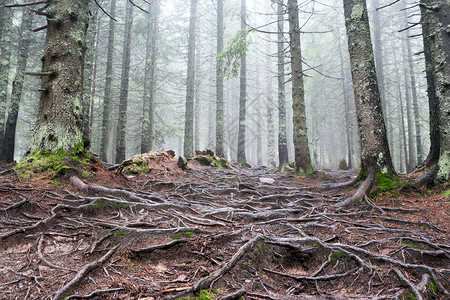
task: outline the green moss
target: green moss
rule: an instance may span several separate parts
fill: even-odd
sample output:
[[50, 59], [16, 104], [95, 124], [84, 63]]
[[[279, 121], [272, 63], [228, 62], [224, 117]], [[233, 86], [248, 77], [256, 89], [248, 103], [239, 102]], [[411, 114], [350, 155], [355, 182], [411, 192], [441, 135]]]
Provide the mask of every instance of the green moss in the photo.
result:
[[179, 233], [180, 234], [175, 234], [171, 235], [171, 238], [174, 240], [180, 239], [181, 238], [181, 234]]
[[49, 178], [53, 179], [66, 174], [71, 167], [80, 167], [89, 174], [87, 165], [92, 157], [92, 154], [84, 148], [84, 143], [82, 142], [75, 146], [71, 152], [65, 152], [61, 147], [54, 154], [43, 150], [38, 151], [27, 157], [17, 164], [14, 171], [21, 177], [28, 178], [36, 174], [47, 172]]
[[238, 162], [241, 166], [245, 166], [246, 162], [245, 160], [241, 159], [239, 159]]
[[114, 235], [114, 238], [117, 239], [121, 238], [123, 236], [127, 235], [128, 233], [127, 231], [120, 229], [116, 230], [116, 231]]
[[443, 192], [442, 195], [445, 197], [450, 197], [450, 190], [447, 190]]
[[128, 208], [132, 206], [129, 204], [122, 204], [109, 201], [102, 199], [97, 199], [92, 206], [92, 208], [97, 209], [103, 208], [108, 206], [116, 209], [121, 208], [127, 209]]
[[440, 291], [439, 287], [435, 279], [433, 277], [427, 287], [430, 292], [436, 295], [436, 293], [437, 295]]
[[213, 298], [212, 299], [213, 294], [217, 294], [219, 291], [218, 289], [214, 289], [212, 294], [207, 290], [205, 289], [200, 292], [199, 297], [193, 297], [191, 296], [178, 298], [181, 300], [212, 300]]
[[405, 245], [410, 247], [411, 248], [423, 250], [432, 250], [429, 247], [423, 246], [418, 245], [413, 243], [412, 241], [408, 240], [402, 240], [402, 245]]
[[416, 297], [409, 291], [407, 292], [403, 295], [404, 299], [409, 300], [416, 300]]
[[331, 256], [331, 264], [334, 265], [336, 264], [338, 260], [343, 258], [348, 257], [348, 255], [344, 253], [340, 252], [333, 252]]
[[131, 165], [126, 166], [124, 169], [125, 173], [129, 175], [136, 174], [147, 174], [150, 172], [150, 168], [146, 162], [140, 158], [136, 158], [132, 161]]
[[395, 175], [390, 176], [389, 174], [385, 173], [377, 173], [375, 176], [376, 187], [374, 191], [374, 195], [377, 196], [390, 195], [396, 197], [400, 196], [400, 192], [408, 192], [412, 190], [412, 186], [410, 182], [406, 180], [402, 179]]

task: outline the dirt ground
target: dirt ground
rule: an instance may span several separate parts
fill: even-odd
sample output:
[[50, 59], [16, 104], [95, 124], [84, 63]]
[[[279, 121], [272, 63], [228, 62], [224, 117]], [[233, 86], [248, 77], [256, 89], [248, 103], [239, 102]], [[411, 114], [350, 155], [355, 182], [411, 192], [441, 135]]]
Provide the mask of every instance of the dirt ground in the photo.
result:
[[449, 239], [450, 217], [450, 199], [443, 196], [443, 189], [412, 191], [398, 195], [389, 194], [358, 203], [346, 210], [335, 205], [353, 193], [355, 189], [321, 190], [316, 188], [320, 183], [350, 180], [355, 172], [331, 172], [310, 178], [300, 177], [263, 167], [248, 169], [236, 167], [222, 169], [191, 163], [186, 171], [180, 169], [175, 158], [167, 156], [147, 160], [149, 174], [129, 174], [119, 169], [110, 172], [100, 164], [91, 166], [90, 175], [77, 180], [69, 175], [51, 180], [40, 174], [27, 179], [21, 178], [10, 171], [11, 165], [0, 166], [0, 299], [250, 299], [449, 299], [450, 251]]

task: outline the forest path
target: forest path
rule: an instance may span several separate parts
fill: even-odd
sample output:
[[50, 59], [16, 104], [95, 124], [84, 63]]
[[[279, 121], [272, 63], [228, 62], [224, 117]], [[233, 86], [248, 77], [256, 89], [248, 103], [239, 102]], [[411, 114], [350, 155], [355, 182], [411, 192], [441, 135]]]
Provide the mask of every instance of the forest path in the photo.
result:
[[[202, 291], [204, 299], [336, 299], [413, 299], [443, 299], [448, 296], [450, 268], [449, 223], [449, 201], [440, 195], [384, 197], [371, 204], [363, 202], [349, 209], [339, 209], [334, 206], [352, 191], [321, 191], [310, 188], [331, 177], [319, 176], [314, 179], [299, 178], [270, 169], [234, 169], [199, 168], [188, 170], [184, 176], [129, 176], [127, 180], [118, 175], [110, 183], [98, 174], [96, 184], [86, 184], [77, 178], [71, 178], [77, 187], [63, 182], [56, 185], [46, 185], [38, 181], [19, 179], [12, 173], [0, 172], [0, 299], [167, 299]], [[355, 174], [337, 172], [331, 178], [346, 179]]]

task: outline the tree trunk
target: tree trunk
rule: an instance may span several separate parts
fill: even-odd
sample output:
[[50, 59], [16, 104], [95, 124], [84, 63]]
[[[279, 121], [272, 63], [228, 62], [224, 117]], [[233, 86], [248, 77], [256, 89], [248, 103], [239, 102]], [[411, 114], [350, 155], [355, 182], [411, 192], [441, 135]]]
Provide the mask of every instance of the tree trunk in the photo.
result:
[[[440, 147], [438, 164], [439, 170], [435, 179], [436, 184], [447, 182], [450, 180], [450, 82], [450, 36], [449, 32], [450, 24], [450, 19], [448, 15], [450, 10], [450, 1], [443, 1], [421, 0], [420, 4], [422, 13], [422, 22], [425, 28], [424, 34], [425, 44], [429, 44], [424, 49], [428, 52], [426, 58], [431, 59], [427, 64], [427, 70], [431, 63], [434, 80], [434, 86], [430, 87], [434, 89], [437, 102], [437, 113], [433, 112], [438, 116]], [[436, 121], [431, 119], [432, 115], [430, 110], [430, 122]]]
[[279, 118], [278, 131], [278, 157], [279, 165], [281, 166], [288, 163], [287, 132], [286, 107], [286, 90], [285, 86], [284, 63], [284, 46], [285, 46], [283, 33], [284, 31], [284, 4], [280, 1], [277, 5], [277, 27], [277, 36], [278, 80], [278, 114]]
[[262, 125], [261, 102], [262, 100], [260, 87], [260, 69], [259, 64], [257, 64], [256, 68], [256, 83], [255, 81], [256, 89], [255, 107], [256, 113], [256, 162], [257, 166], [261, 166], [263, 164], [262, 161]]
[[12, 24], [12, 18], [13, 14], [11, 9], [5, 9], [0, 17], [3, 23], [2, 34], [2, 38], [0, 41], [0, 51], [1, 55], [0, 64], [0, 161], [4, 159], [5, 141], [5, 121], [7, 100], [8, 96], [9, 76], [11, 60], [12, 46], [12, 37], [13, 33]]
[[19, 51], [17, 61], [17, 70], [13, 84], [9, 111], [5, 129], [5, 146], [4, 157], [5, 161], [10, 162], [14, 161], [15, 140], [16, 134], [16, 127], [20, 102], [24, 83], [24, 77], [28, 58], [33, 15], [30, 10], [24, 10], [23, 12], [22, 21], [20, 29], [20, 33], [21, 37], [19, 45]]
[[[223, 79], [221, 76], [223, 65], [222, 60], [216, 59], [216, 100], [216, 155], [220, 157], [224, 157], [224, 110]], [[223, 16], [223, 7], [224, 3], [223, 0], [218, 0], [217, 3], [217, 57], [223, 50], [223, 37], [224, 33]]]
[[373, 14], [374, 34], [374, 44], [375, 66], [377, 75], [377, 79], [379, 88], [382, 107], [384, 113], [384, 117], [387, 121], [387, 116], [385, 92], [384, 76], [383, 53], [381, 38], [381, 28], [380, 13], [376, 9], [380, 7], [380, 0], [372, 0], [374, 10]]
[[91, 104], [92, 100], [92, 89], [94, 69], [94, 62], [96, 51], [96, 38], [98, 30], [98, 26], [99, 21], [97, 11], [98, 7], [95, 3], [91, 3], [91, 14], [89, 22], [89, 25], [86, 37], [87, 48], [85, 58], [84, 82], [83, 85], [84, 90], [83, 109], [83, 140], [91, 142], [91, 130], [92, 126], [91, 111], [93, 108]]
[[[267, 122], [267, 136], [268, 166], [274, 168], [276, 167], [277, 159], [276, 155], [275, 136], [274, 110], [275, 106], [273, 96], [272, 75], [269, 73], [267, 73], [266, 86], [267, 87], [266, 92], [266, 100]], [[269, 70], [271, 69], [270, 59], [268, 56], [266, 59], [266, 69]], [[266, 53], [270, 53], [270, 45], [271, 44], [267, 43]]]
[[75, 146], [83, 141], [82, 129], [83, 123], [83, 84], [84, 58], [86, 46], [86, 32], [89, 20], [89, 11], [88, 0], [48, 0], [47, 5], [47, 33], [46, 44], [43, 57], [41, 95], [38, 119], [28, 148], [27, 155], [39, 150], [45, 150], [53, 152], [60, 148], [70, 152]]
[[126, 157], [126, 134], [127, 118], [128, 96], [130, 65], [131, 43], [131, 34], [133, 23], [133, 5], [127, 1], [126, 8], [125, 33], [124, 40], [122, 63], [122, 69], [120, 90], [119, 103], [119, 117], [117, 125], [116, 154], [116, 163], [121, 163]]
[[155, 102], [156, 80], [156, 73], [158, 49], [159, 20], [160, 8], [160, 0], [152, 1], [151, 13], [148, 19], [148, 27], [147, 44], [146, 55], [145, 76], [143, 100], [143, 121], [142, 128], [141, 149], [141, 153], [146, 153], [154, 149], [155, 131], [154, 117], [155, 115]]
[[381, 106], [373, 53], [366, 5], [365, 0], [343, 0], [344, 5], [345, 21], [347, 32], [355, 99], [357, 112], [359, 129], [361, 137], [361, 166], [360, 177], [365, 177], [372, 172], [392, 175], [393, 168], [386, 135], [385, 125]]
[[[412, 103], [414, 114], [415, 138], [417, 161], [415, 161], [419, 164], [423, 162], [422, 137], [420, 122], [420, 116], [418, 104], [418, 100], [416, 82], [414, 67], [412, 57], [413, 56], [411, 48], [411, 42], [409, 36], [409, 29], [405, 31], [407, 58], [409, 70], [412, 96]], [[405, 26], [408, 26], [406, 10], [403, 10], [403, 14], [405, 22], [404, 21]], [[406, 4], [404, 4], [404, 8], [406, 9]]]
[[408, 160], [409, 154], [407, 148], [406, 130], [405, 123], [405, 119], [403, 105], [401, 85], [400, 86], [401, 79], [399, 73], [398, 68], [396, 71], [399, 103], [398, 117], [399, 121], [398, 127], [399, 131], [400, 150], [403, 150], [403, 156], [399, 150], [400, 171], [404, 171], [407, 172], [409, 159]]
[[349, 97], [347, 93], [346, 82], [346, 78], [344, 68], [344, 63], [342, 50], [341, 43], [341, 38], [338, 27], [338, 48], [340, 60], [340, 69], [342, 88], [343, 92], [345, 115], [346, 140], [347, 146], [347, 163], [348, 169], [352, 169], [353, 165], [352, 158], [353, 152], [351, 140], [351, 131], [350, 112]]
[[414, 120], [412, 102], [411, 96], [412, 97], [410, 81], [410, 71], [408, 68], [408, 59], [406, 56], [406, 44], [403, 39], [402, 44], [403, 53], [402, 51], [403, 59], [403, 71], [405, 87], [406, 110], [407, 120], [408, 126], [407, 124], [408, 136], [408, 158], [409, 158], [407, 166], [407, 173], [411, 172], [415, 168], [416, 164], [416, 152], [415, 135]]
[[305, 102], [303, 76], [301, 48], [300, 43], [300, 31], [298, 15], [298, 5], [297, 0], [288, 0], [289, 27], [291, 60], [292, 80], [292, 91], [294, 135], [295, 161], [296, 169], [297, 171], [309, 173], [315, 171], [312, 165], [309, 152], [309, 147], [307, 132], [306, 119]]
[[[110, 106], [112, 99], [112, 91], [113, 69], [114, 50], [115, 38], [115, 22], [111, 17], [109, 21], [108, 42], [107, 50], [106, 71], [106, 77], [104, 94], [103, 105], [103, 109], [101, 129], [100, 159], [103, 161], [107, 161], [107, 151], [109, 142], [109, 138], [108, 133], [109, 132]], [[115, 16], [116, 6], [116, 0], [111, 0], [111, 4], [109, 13], [113, 17]]]
[[[201, 81], [197, 80], [197, 82], [195, 82], [195, 91], [194, 114], [194, 150], [201, 150], [200, 145], [200, 125], [201, 103]], [[200, 73], [201, 61], [201, 57], [200, 48], [197, 48], [196, 56], [196, 60], [195, 73], [198, 74]]]
[[196, 31], [197, 0], [191, 0], [190, 17], [189, 31], [188, 50], [187, 82], [186, 106], [185, 115], [184, 147], [184, 157], [194, 157], [194, 144], [193, 146], [194, 138], [194, 107], [195, 85], [195, 53]]
[[[237, 160], [240, 162], [246, 162], [246, 146], [245, 142], [246, 136], [246, 98], [247, 94], [246, 89], [247, 82], [246, 81], [247, 66], [246, 59], [246, 53], [244, 53], [241, 58], [240, 79], [239, 116], [238, 146], [237, 153]], [[246, 39], [246, 0], [241, 0], [241, 31], [244, 39]]]

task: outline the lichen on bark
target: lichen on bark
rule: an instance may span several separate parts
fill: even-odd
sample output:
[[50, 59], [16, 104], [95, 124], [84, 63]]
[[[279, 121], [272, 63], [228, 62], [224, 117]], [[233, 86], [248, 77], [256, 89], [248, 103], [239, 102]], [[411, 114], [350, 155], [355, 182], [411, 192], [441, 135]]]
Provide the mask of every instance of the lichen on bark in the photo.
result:
[[83, 140], [82, 131], [83, 116], [82, 111], [84, 56], [86, 48], [86, 33], [89, 17], [89, 11], [88, 0], [49, 0], [47, 10], [48, 14], [46, 44], [43, 57], [43, 72], [53, 72], [50, 76], [46, 75], [42, 76], [41, 93], [38, 119], [26, 154], [30, 154], [39, 150], [55, 152], [61, 147], [65, 151], [70, 151]]

